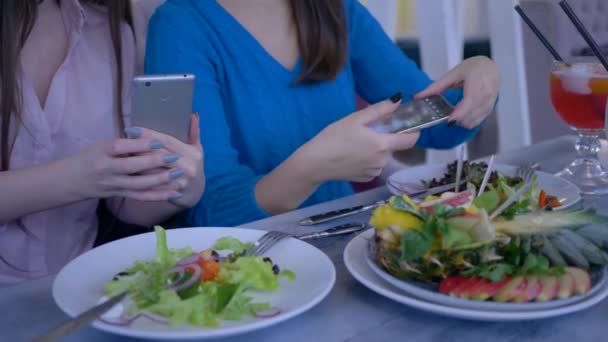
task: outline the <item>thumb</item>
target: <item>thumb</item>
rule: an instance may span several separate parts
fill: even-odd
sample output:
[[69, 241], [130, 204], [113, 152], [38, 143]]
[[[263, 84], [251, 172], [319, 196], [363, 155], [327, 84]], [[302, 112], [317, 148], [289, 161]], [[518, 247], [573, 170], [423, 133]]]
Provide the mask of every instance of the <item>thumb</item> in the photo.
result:
[[390, 151], [400, 151], [409, 149], [413, 147], [419, 139], [420, 133], [419, 131], [410, 133], [394, 134], [387, 134], [386, 137], [388, 139], [389, 147]]
[[397, 93], [390, 98], [386, 100], [369, 106], [359, 111], [352, 114], [353, 119], [361, 124], [366, 125], [370, 123], [378, 120], [394, 112], [399, 106], [403, 97], [402, 93]]
[[199, 122], [200, 124], [199, 114], [197, 113], [193, 113], [190, 120], [188, 138], [188, 143], [191, 145], [197, 146], [201, 144], [200, 139], [200, 129]]
[[418, 100], [441, 94], [445, 91], [449, 89], [454, 87], [462, 82], [462, 78], [459, 73], [458, 69], [453, 69], [438, 80], [429, 85], [428, 87], [415, 95], [414, 99]]

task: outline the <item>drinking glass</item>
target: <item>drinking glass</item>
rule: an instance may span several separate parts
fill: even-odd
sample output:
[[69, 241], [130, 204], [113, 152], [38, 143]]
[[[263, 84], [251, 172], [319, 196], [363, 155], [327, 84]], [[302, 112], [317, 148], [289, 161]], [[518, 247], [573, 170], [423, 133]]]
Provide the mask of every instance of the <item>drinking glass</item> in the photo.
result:
[[566, 122], [578, 135], [575, 145], [577, 157], [573, 162], [556, 175], [569, 180], [578, 186], [583, 194], [608, 194], [608, 173], [598, 159], [598, 153], [601, 148], [600, 138], [606, 129], [607, 102], [608, 92], [608, 73], [601, 64], [588, 62], [567, 64], [555, 61], [550, 76], [550, 94], [552, 103], [562, 120]]

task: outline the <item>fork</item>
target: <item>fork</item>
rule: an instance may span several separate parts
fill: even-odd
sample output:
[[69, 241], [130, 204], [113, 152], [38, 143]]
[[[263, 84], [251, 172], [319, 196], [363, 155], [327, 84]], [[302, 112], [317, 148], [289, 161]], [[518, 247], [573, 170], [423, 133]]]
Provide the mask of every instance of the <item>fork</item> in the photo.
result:
[[535, 163], [528, 166], [521, 166], [517, 168], [516, 172], [516, 176], [521, 177], [527, 184], [527, 180], [531, 179], [534, 174], [539, 167], [539, 163]]
[[271, 231], [266, 233], [255, 242], [254, 245], [244, 252], [244, 256], [249, 257], [254, 256], [258, 256], [262, 255], [271, 248], [279, 242], [284, 239], [291, 236], [290, 235], [282, 232], [276, 231]]
[[496, 209], [492, 213], [489, 217], [490, 221], [495, 218], [507, 209], [510, 205], [514, 203], [527, 191], [528, 191], [532, 184], [531, 182], [535, 172], [535, 168], [539, 167], [534, 164], [530, 166], [524, 166], [517, 168], [516, 175], [522, 178], [524, 183], [521, 188], [512, 195], [502, 204]]

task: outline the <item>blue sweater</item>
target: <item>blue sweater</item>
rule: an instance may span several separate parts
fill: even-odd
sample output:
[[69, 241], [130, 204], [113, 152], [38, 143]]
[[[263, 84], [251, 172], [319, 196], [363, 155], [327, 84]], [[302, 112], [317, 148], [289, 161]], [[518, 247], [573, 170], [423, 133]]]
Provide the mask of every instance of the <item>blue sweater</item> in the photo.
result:
[[[269, 54], [243, 26], [214, 0], [169, 0], [158, 8], [150, 20], [146, 56], [146, 73], [193, 73], [196, 77], [195, 95], [193, 106], [201, 118], [201, 138], [205, 153], [206, 191], [198, 205], [187, 213], [188, 224], [206, 226], [231, 226], [267, 217], [268, 213], [259, 207], [254, 197], [254, 188], [259, 179], [274, 169], [299, 147], [311, 139], [325, 127], [355, 111], [357, 94], [370, 103], [381, 101], [400, 91], [404, 94], [405, 102], [432, 82], [388, 37], [379, 24], [357, 0], [344, 0], [348, 22], [349, 55], [347, 63], [334, 81], [295, 86], [294, 81], [302, 68], [299, 61], [293, 70], [288, 70]], [[441, 125], [423, 131], [416, 145], [428, 148], [445, 149], [453, 147], [472, 137], [476, 131]], [[331, 181], [320, 186], [303, 206], [331, 200], [354, 193], [349, 182]], [[444, 95], [453, 103], [459, 102], [462, 91], [450, 91]]]

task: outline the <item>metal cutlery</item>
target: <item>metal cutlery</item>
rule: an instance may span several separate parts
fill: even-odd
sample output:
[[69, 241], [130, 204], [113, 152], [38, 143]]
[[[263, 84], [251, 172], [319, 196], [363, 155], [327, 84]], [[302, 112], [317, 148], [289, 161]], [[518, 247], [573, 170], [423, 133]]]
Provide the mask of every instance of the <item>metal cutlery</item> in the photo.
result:
[[46, 342], [55, 341], [62, 337], [67, 335], [77, 330], [86, 324], [90, 323], [109, 310], [115, 305], [124, 300], [128, 293], [124, 292], [80, 314], [74, 318], [67, 321], [46, 333], [32, 340], [34, 342]]
[[349, 223], [328, 229], [323, 231], [297, 236], [298, 239], [303, 240], [317, 239], [320, 238], [336, 236], [351, 234], [368, 228], [368, 224], [357, 222], [352, 222], [354, 223]]

